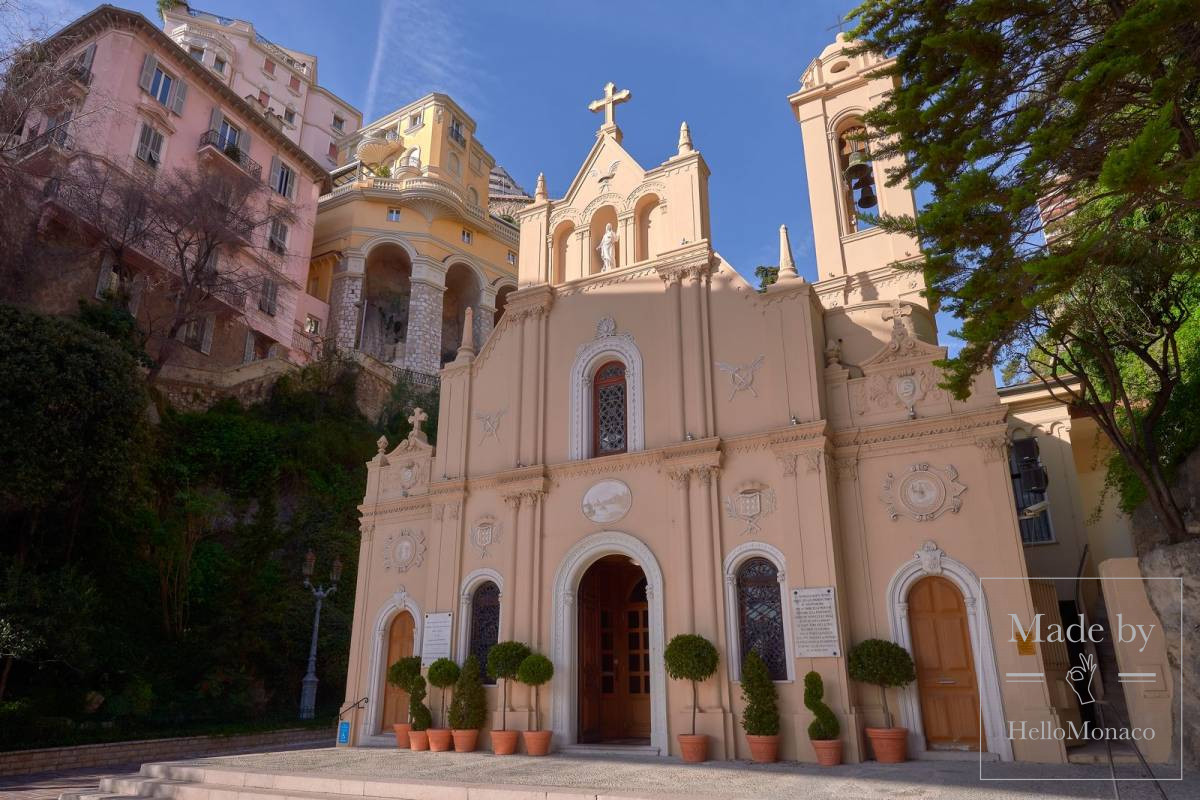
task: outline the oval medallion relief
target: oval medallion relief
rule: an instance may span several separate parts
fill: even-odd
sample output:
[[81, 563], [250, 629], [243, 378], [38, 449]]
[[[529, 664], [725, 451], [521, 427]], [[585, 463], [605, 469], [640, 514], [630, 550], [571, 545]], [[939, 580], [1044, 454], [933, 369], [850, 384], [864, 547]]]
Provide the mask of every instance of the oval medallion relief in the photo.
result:
[[614, 479], [607, 479], [598, 482], [588, 489], [582, 500], [582, 513], [592, 522], [602, 524], [618, 521], [628, 513], [632, 504], [632, 495], [630, 489], [624, 482]]

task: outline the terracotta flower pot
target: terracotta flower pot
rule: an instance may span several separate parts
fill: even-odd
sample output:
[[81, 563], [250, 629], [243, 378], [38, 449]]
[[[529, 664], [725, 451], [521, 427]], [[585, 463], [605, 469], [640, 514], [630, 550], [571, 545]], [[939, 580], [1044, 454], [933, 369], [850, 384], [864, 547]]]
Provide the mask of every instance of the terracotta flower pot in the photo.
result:
[[429, 749], [435, 752], [444, 752], [451, 749], [452, 737], [450, 729], [429, 729], [428, 733]]
[[534, 731], [526, 731], [522, 732], [522, 736], [524, 743], [526, 754], [532, 756], [544, 756], [548, 754], [550, 746], [552, 732], [547, 730], [538, 730]]
[[407, 749], [410, 747], [409, 738], [409, 732], [411, 729], [411, 723], [398, 723], [393, 725], [397, 747], [401, 749]]
[[841, 764], [842, 760], [842, 742], [839, 740], [812, 740], [811, 742], [816, 754], [818, 764], [822, 766], [835, 766]]
[[518, 731], [500, 730], [499, 731], [493, 730], [491, 733], [492, 750], [495, 755], [510, 755], [516, 752], [518, 736]]
[[877, 761], [881, 763], [900, 763], [907, 760], [907, 728], [875, 728], [867, 727], [865, 730], [870, 741]]
[[757, 763], [772, 763], [778, 761], [778, 754], [780, 735], [751, 735], [747, 734], [747, 738], [750, 748], [753, 761]]
[[687, 763], [700, 763], [707, 760], [708, 752], [708, 736], [703, 734], [678, 734], [677, 738], [680, 746], [682, 760]]
[[409, 740], [412, 751], [425, 751], [429, 749], [429, 742], [428, 731], [409, 731]]
[[475, 729], [460, 730], [456, 729], [452, 731], [455, 752], [471, 752], [476, 751], [479, 731]]

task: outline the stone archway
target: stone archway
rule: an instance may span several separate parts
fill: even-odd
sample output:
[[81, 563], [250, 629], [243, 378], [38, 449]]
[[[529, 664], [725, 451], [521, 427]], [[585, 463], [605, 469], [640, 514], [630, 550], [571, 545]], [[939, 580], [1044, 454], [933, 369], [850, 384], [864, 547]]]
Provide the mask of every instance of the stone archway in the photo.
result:
[[650, 634], [650, 695], [651, 743], [664, 757], [669, 753], [667, 725], [666, 676], [663, 655], [665, 647], [663, 575], [657, 560], [648, 546], [635, 537], [620, 531], [603, 531], [583, 538], [565, 555], [556, 573], [553, 598], [554, 620], [551, 636], [551, 657], [554, 663], [556, 679], [552, 683], [552, 727], [555, 742], [560, 746], [577, 743], [578, 728], [578, 625], [576, 599], [584, 573], [597, 561], [607, 555], [624, 555], [638, 563], [645, 574]]
[[[1005, 732], [1000, 686], [986, 598], [979, 579], [971, 569], [948, 555], [930, 539], [892, 577], [887, 590], [887, 600], [892, 639], [911, 653], [914, 647], [908, 612], [908, 596], [911, 589], [923, 578], [931, 575], [946, 578], [959, 590], [965, 604], [979, 695], [981, 719], [987, 751], [997, 754], [1002, 761], [1013, 761], [1012, 744]], [[899, 724], [909, 730], [909, 749], [913, 754], [926, 751], [923, 720], [918, 689], [915, 682], [901, 690]]]
[[412, 655], [420, 655], [423, 630], [423, 617], [417, 604], [402, 587], [381, 607], [372, 630], [371, 645], [371, 658], [366, 693], [368, 698], [367, 711], [363, 714], [360, 729], [360, 738], [369, 737], [381, 732], [387, 664], [389, 637], [392, 622], [402, 612], [408, 612], [414, 621]]

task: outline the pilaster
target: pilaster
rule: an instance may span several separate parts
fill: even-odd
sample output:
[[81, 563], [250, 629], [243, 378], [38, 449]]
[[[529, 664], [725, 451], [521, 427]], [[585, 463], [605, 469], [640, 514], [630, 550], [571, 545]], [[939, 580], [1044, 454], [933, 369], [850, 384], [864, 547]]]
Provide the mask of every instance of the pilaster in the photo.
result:
[[365, 266], [365, 258], [360, 254], [346, 254], [335, 264], [330, 295], [330, 329], [336, 350], [349, 351], [356, 348], [362, 313]]
[[426, 257], [419, 256], [413, 265], [408, 326], [406, 335], [405, 366], [409, 369], [428, 374], [436, 374], [440, 368], [443, 296], [445, 289], [445, 271], [442, 265]]

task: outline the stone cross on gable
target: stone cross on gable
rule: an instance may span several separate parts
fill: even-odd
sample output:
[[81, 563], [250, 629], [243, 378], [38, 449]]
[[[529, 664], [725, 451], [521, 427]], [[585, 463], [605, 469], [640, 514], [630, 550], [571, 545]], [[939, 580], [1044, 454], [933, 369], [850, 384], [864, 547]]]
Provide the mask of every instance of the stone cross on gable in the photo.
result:
[[423, 411], [420, 407], [415, 407], [412, 414], [407, 419], [413, 427], [409, 437], [423, 443], [427, 442], [427, 436], [421, 429], [421, 424], [428, 419], [428, 414]]
[[907, 333], [911, 333], [912, 329], [912, 322], [910, 318], [912, 313], [912, 307], [907, 304], [903, 304], [898, 300], [891, 301], [891, 309], [883, 312], [882, 318], [886, 321], [891, 320], [893, 325], [893, 330], [897, 333], [903, 332]]
[[604, 111], [605, 118], [604, 127], [615, 126], [615, 106], [631, 99], [631, 92], [627, 89], [616, 91], [614, 83], [610, 81], [604, 87], [605, 97], [589, 102], [588, 109], [593, 112]]

